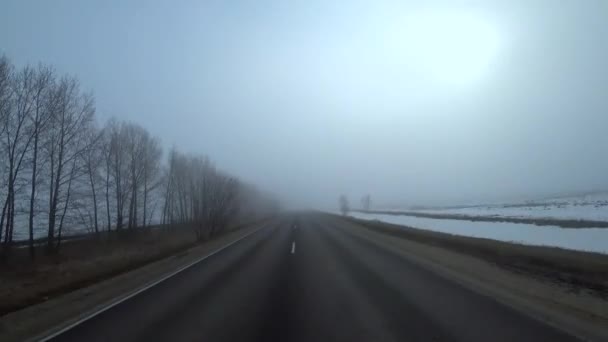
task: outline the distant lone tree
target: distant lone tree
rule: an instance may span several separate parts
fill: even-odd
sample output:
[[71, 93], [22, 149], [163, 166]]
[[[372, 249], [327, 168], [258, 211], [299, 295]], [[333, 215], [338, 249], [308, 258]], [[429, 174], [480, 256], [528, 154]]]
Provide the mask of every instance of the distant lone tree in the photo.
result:
[[340, 210], [342, 214], [342, 215], [346, 216], [350, 210], [349, 203], [347, 198], [345, 195], [341, 195], [339, 199]]
[[367, 212], [368, 211], [371, 209], [371, 197], [368, 193], [367, 195], [363, 196], [361, 200], [362, 210]]

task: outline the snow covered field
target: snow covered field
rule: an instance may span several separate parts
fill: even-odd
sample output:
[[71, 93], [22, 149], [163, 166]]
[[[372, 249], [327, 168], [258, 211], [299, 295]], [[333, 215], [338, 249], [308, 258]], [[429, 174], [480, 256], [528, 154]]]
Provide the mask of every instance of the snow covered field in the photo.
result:
[[512, 242], [531, 245], [559, 247], [567, 249], [605, 253], [608, 253], [608, 229], [598, 228], [566, 229], [554, 226], [539, 226], [528, 224], [496, 222], [474, 222], [462, 220], [437, 219], [413, 217], [409, 216], [352, 212], [348, 215], [353, 217], [368, 220], [377, 220], [389, 223], [457, 235], [485, 238], [501, 241]]
[[[597, 193], [570, 197], [555, 198], [518, 203], [490, 205], [484, 206], [474, 206], [458, 208], [414, 210], [408, 210], [416, 212], [435, 214], [453, 214], [471, 216], [502, 217], [515, 218], [538, 218], [561, 219], [591, 220], [594, 221], [608, 221], [608, 192]], [[408, 211], [406, 210], [390, 210], [393, 211]]]

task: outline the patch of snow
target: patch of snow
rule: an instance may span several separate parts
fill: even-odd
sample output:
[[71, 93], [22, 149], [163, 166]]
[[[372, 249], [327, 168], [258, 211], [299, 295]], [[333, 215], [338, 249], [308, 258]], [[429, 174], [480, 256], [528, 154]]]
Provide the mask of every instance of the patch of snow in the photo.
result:
[[475, 222], [460, 220], [439, 219], [423, 218], [399, 215], [375, 214], [353, 212], [348, 215], [353, 217], [368, 220], [376, 220], [399, 225], [404, 225], [416, 228], [464, 236], [476, 237], [508, 242], [512, 242], [530, 245], [558, 247], [568, 249], [604, 253], [608, 253], [608, 229], [598, 228], [566, 229], [554, 226], [539, 226], [528, 224], [497, 222]]
[[[493, 205], [480, 205], [454, 208], [432, 209], [413, 210], [414, 212], [440, 214], [455, 214], [471, 216], [483, 216], [517, 218], [538, 218], [561, 219], [589, 220], [596, 221], [608, 221], [608, 192], [598, 192], [577, 196], [554, 198], [516, 203]], [[403, 210], [389, 210], [392, 211], [405, 211]]]

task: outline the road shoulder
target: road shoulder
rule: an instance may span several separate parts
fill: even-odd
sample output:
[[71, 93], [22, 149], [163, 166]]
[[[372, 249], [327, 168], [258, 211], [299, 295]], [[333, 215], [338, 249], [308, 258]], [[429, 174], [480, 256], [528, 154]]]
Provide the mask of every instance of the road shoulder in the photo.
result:
[[366, 239], [403, 256], [418, 264], [479, 293], [493, 298], [527, 315], [587, 340], [608, 340], [608, 307], [606, 301], [583, 292], [574, 293], [560, 286], [539, 281], [528, 276], [509, 271], [485, 260], [439, 247], [375, 231], [363, 225], [341, 219], [334, 216], [333, 220], [339, 220], [343, 224], [335, 224], [349, 233]]
[[6, 315], [0, 318], [0, 341], [22, 341], [41, 337], [70, 325], [109, 305], [119, 299], [125, 297], [175, 271], [244, 237], [268, 225], [270, 223], [262, 223], [228, 233], [222, 236], [169, 257], [146, 265], [131, 271], [92, 285]]

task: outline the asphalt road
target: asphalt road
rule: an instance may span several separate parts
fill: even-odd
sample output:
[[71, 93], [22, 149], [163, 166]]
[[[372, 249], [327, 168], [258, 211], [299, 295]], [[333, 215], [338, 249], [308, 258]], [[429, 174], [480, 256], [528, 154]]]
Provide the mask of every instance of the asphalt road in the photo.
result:
[[571, 337], [555, 329], [437, 275], [378, 245], [350, 233], [345, 224], [313, 214], [301, 214], [267, 227], [179, 274], [56, 337], [51, 341], [553, 341], [573, 341]]

